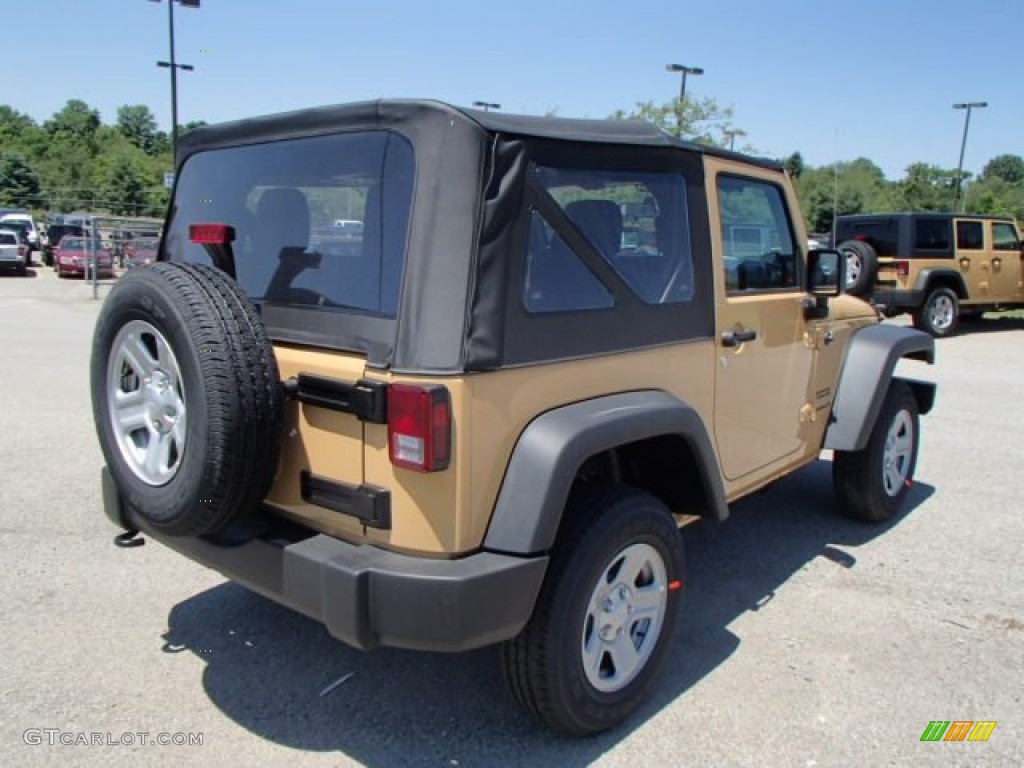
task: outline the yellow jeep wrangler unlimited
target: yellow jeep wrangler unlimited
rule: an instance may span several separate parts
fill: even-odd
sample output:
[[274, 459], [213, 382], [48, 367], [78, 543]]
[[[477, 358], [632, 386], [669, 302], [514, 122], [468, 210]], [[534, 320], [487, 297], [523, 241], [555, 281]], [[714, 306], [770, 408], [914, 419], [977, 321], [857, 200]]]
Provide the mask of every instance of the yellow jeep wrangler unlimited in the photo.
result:
[[912, 313], [914, 326], [936, 337], [948, 336], [957, 329], [959, 321], [979, 318], [986, 311], [1024, 307], [1024, 284], [1022, 239], [1012, 218], [945, 213], [892, 213], [842, 216], [838, 218], [836, 242], [846, 261], [846, 291], [871, 300], [890, 316], [906, 312]]
[[[125, 274], [106, 299], [95, 332], [90, 376], [96, 425], [106, 464], [101, 474], [106, 514], [130, 536], [140, 532], [319, 622], [350, 646], [459, 651], [499, 643], [506, 678], [517, 701], [555, 729], [574, 734], [596, 733], [623, 721], [650, 690], [669, 655], [685, 585], [681, 523], [689, 514], [723, 520], [732, 502], [832, 451], [838, 504], [854, 517], [880, 521], [897, 513], [914, 475], [921, 415], [933, 406], [934, 384], [893, 377], [901, 357], [932, 362], [934, 341], [922, 332], [882, 324], [868, 303], [841, 294], [844, 264], [837, 251], [808, 251], [793, 190], [779, 165], [675, 140], [645, 123], [525, 117], [460, 109], [434, 102], [392, 100], [316, 109], [195, 129], [181, 140], [175, 187], [157, 264]], [[338, 238], [334, 221], [361, 221], [350, 237]]]

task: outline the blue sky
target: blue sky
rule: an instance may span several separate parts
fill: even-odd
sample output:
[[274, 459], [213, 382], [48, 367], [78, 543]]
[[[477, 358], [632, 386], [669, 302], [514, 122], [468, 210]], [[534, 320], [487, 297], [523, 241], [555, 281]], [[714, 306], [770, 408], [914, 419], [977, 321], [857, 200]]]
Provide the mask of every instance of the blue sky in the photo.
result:
[[[457, 0], [203, 0], [201, 9], [175, 8], [178, 60], [196, 66], [196, 72], [179, 74], [179, 119], [214, 122], [305, 107], [387, 96], [437, 98], [465, 106], [477, 99], [500, 103], [509, 112], [600, 117], [643, 100], [667, 101], [678, 93], [679, 76], [664, 71], [670, 61], [705, 68], [704, 76], [688, 78], [688, 94], [712, 97], [735, 110], [734, 122], [760, 154], [779, 157], [798, 149], [813, 166], [867, 155], [895, 179], [915, 160], [955, 168], [965, 115], [950, 108], [955, 101], [989, 101], [973, 114], [964, 168], [977, 172], [993, 155], [1024, 152], [1024, 0], [672, 0], [520, 0], [510, 3]], [[84, 99], [112, 124], [119, 104], [146, 103], [165, 129], [170, 123], [169, 75], [154, 62], [168, 57], [167, 6], [143, 0], [4, 0], [4, 27], [30, 49], [14, 64], [9, 56], [0, 88], [0, 101], [43, 121], [72, 97]]]

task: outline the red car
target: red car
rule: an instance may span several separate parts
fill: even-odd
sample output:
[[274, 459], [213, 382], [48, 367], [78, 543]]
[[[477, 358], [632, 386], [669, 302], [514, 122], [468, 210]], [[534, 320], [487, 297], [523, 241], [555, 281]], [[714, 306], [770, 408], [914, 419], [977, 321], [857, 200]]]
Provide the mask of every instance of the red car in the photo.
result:
[[94, 240], [90, 250], [87, 238], [66, 236], [61, 238], [55, 254], [55, 265], [59, 277], [74, 276], [91, 277], [91, 265], [94, 258], [97, 268], [99, 278], [114, 278], [113, 259], [109, 251], [103, 247], [101, 242]]
[[140, 238], [142, 237], [131, 240], [124, 245], [124, 267], [131, 268], [146, 266], [156, 261], [159, 244], [159, 238]]

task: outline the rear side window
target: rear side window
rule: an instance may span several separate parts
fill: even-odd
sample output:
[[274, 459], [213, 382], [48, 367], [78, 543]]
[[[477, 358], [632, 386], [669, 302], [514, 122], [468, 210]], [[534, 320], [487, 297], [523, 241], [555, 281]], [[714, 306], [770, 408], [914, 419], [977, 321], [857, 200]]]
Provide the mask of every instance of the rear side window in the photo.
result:
[[792, 288], [798, 285], [798, 259], [789, 218], [780, 188], [765, 181], [722, 175], [717, 180], [724, 259], [725, 280], [727, 291], [736, 292]]
[[7, 245], [17, 245], [17, 239], [15, 235], [8, 233], [0, 233], [0, 244]]
[[983, 227], [981, 222], [963, 221], [957, 222], [957, 248], [961, 250], [979, 250], [983, 248]]
[[537, 313], [611, 308], [615, 299], [599, 279], [538, 212], [532, 211], [531, 216], [526, 278], [522, 298], [524, 306], [530, 313]]
[[855, 239], [861, 240], [871, 245], [879, 256], [899, 256], [898, 221], [893, 218], [880, 218], [878, 219], [860, 219], [852, 221], [839, 220], [836, 242], [840, 243], [846, 240]]
[[[171, 260], [210, 263], [203, 247], [189, 243], [188, 225], [203, 222], [227, 223], [236, 229], [234, 248], [238, 283], [255, 300], [275, 304], [395, 318], [404, 259], [414, 176], [414, 153], [406, 140], [389, 132], [375, 131], [277, 141], [262, 144], [211, 150], [195, 154], [185, 163], [176, 190], [166, 242]], [[350, 223], [337, 228], [338, 221]]]
[[[675, 173], [537, 167], [537, 176], [548, 193], [558, 204], [575, 229], [644, 304], [657, 305], [689, 302], [693, 294], [691, 241], [688, 224], [686, 187], [682, 175]], [[580, 308], [612, 307], [611, 294], [606, 290], [583, 289], [579, 285], [592, 282], [569, 263], [575, 261], [586, 271], [585, 267], [558, 234], [542, 243], [542, 233], [551, 230], [547, 224], [538, 231], [536, 219], [532, 225], [526, 294], [528, 300], [534, 287], [529, 282], [537, 277], [565, 272], [565, 279], [555, 278], [565, 292], [578, 291]], [[568, 278], [571, 273], [580, 273], [580, 280]]]
[[995, 222], [992, 224], [993, 232], [993, 246], [994, 250], [1007, 251], [1015, 251], [1020, 250], [1021, 244], [1015, 229], [1011, 224], [1003, 222]]
[[940, 254], [949, 254], [951, 250], [951, 221], [947, 219], [931, 219], [924, 218], [915, 220], [914, 227], [914, 237], [915, 249], [921, 251], [934, 251]]

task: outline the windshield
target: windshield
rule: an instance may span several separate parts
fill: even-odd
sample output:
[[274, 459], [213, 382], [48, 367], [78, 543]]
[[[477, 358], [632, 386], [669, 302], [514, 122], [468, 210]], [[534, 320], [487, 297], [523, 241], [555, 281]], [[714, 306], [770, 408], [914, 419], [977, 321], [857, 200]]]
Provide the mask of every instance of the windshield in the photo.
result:
[[[65, 250], [86, 250], [88, 247], [86, 238], [73, 237], [68, 237], [66, 236], [60, 240], [60, 247]], [[101, 247], [95, 240], [92, 247], [94, 250]]]

